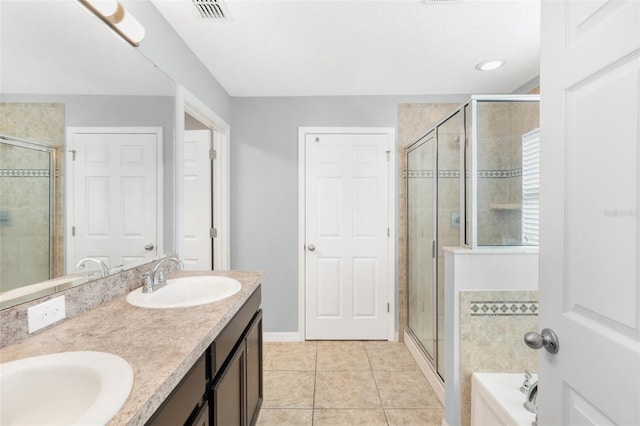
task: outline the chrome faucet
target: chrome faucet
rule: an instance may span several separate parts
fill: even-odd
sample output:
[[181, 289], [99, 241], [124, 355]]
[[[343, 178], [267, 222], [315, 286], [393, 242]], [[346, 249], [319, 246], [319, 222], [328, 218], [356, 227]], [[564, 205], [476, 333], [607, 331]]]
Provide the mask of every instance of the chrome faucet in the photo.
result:
[[109, 274], [109, 270], [106, 264], [101, 260], [97, 258], [93, 257], [85, 257], [79, 261], [76, 267], [76, 268], [81, 269], [81, 270], [85, 268], [85, 263], [89, 261], [96, 263], [99, 267], [101, 271], [101, 277], [105, 277]]
[[538, 384], [538, 380], [530, 386], [528, 390], [526, 399], [523, 405], [525, 409], [532, 413], [537, 414], [537, 404]]
[[174, 262], [178, 266], [178, 270], [183, 270], [184, 266], [183, 262], [176, 256], [169, 256], [159, 261], [148, 276], [146, 276], [144, 284], [142, 290], [143, 293], [149, 293], [154, 291], [166, 285], [166, 281], [164, 273], [163, 265], [169, 261]]

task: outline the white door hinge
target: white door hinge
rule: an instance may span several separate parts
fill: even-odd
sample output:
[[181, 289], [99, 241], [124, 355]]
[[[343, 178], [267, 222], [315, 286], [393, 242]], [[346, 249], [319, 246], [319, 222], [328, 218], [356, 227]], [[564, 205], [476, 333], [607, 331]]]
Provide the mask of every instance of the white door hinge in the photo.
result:
[[388, 150], [386, 152], [387, 161], [390, 162], [390, 152], [392, 151]]
[[210, 238], [217, 238], [217, 229], [215, 228], [211, 228], [210, 231]]
[[75, 236], [75, 226], [72, 226], [71, 231], [71, 235], [74, 236]]
[[73, 149], [68, 151], [72, 154], [72, 161], [76, 161], [76, 155], [77, 151]]
[[215, 160], [217, 158], [217, 154], [216, 150], [210, 148], [209, 153], [210, 160]]
[[387, 306], [387, 311], [389, 314], [390, 310], [390, 304], [388, 301]]

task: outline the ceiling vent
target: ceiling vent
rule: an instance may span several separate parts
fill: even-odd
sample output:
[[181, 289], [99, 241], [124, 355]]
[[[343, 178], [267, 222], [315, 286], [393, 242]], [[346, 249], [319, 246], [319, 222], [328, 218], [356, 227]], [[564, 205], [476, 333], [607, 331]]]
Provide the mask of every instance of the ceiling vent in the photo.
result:
[[206, 20], [231, 21], [230, 15], [226, 6], [222, 0], [192, 0], [192, 4], [196, 7], [201, 17]]

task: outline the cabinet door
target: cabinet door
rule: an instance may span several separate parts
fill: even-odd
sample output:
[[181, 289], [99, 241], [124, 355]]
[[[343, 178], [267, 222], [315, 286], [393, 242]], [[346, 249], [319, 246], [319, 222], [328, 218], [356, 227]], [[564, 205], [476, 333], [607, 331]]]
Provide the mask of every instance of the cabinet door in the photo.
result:
[[244, 395], [245, 391], [245, 344], [243, 340], [231, 357], [228, 364], [226, 364], [213, 387], [213, 397], [212, 420], [213, 425], [218, 426], [241, 426], [246, 424], [245, 411], [245, 399]]
[[209, 407], [208, 403], [205, 403], [195, 418], [191, 423], [188, 424], [191, 426], [209, 426], [210, 422], [209, 421]]
[[262, 311], [260, 310], [256, 315], [249, 330], [247, 331], [246, 340], [246, 384], [247, 388], [246, 417], [247, 421], [251, 426], [256, 423], [263, 398], [263, 385], [262, 324]]

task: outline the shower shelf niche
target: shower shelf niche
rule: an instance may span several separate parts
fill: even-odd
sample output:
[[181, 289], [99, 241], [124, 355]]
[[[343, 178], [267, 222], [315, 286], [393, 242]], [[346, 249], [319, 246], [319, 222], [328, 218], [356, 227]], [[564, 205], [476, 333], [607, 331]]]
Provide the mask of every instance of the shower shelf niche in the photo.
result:
[[520, 203], [491, 203], [488, 207], [492, 210], [500, 210], [513, 211], [517, 211], [522, 210], [522, 204]]

